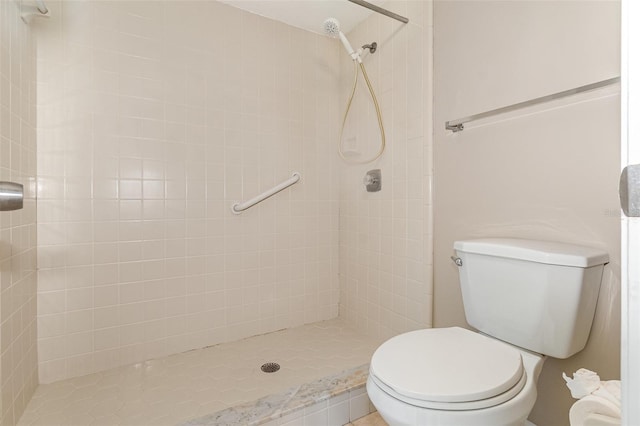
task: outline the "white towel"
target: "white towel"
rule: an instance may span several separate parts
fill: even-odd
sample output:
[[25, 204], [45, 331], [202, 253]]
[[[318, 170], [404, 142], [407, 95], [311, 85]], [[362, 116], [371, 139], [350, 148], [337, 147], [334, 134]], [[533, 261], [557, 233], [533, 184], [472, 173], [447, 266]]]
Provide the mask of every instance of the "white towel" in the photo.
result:
[[606, 399], [598, 396], [588, 395], [575, 402], [569, 412], [570, 422], [572, 426], [593, 424], [604, 425], [621, 425], [620, 407]]
[[563, 377], [566, 382], [567, 387], [570, 389], [572, 397], [578, 399], [589, 395], [600, 387], [600, 378], [597, 373], [583, 368], [582, 368], [573, 373], [573, 379], [569, 378], [564, 372]]
[[620, 381], [615, 380], [611, 381], [601, 381], [597, 373], [586, 369], [580, 369], [573, 374], [573, 379], [563, 373], [563, 377], [574, 398], [579, 400], [573, 404], [570, 410], [570, 422], [571, 426], [615, 426], [621, 424], [621, 400]]
[[595, 390], [592, 394], [593, 396], [597, 396], [605, 399], [616, 405], [620, 411], [621, 407], [621, 392], [620, 381], [616, 380], [609, 381], [603, 381], [598, 389]]
[[584, 422], [583, 426], [621, 426], [621, 420], [597, 414], [591, 414]]

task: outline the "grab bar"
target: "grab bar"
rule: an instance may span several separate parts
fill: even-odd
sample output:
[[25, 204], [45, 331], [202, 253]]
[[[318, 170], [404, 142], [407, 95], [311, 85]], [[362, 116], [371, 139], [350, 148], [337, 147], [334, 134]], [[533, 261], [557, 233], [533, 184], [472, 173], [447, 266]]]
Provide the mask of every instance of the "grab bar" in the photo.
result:
[[43, 0], [36, 0], [36, 6], [38, 10], [41, 14], [46, 15], [50, 12], [49, 11]]
[[293, 185], [298, 182], [301, 178], [300, 172], [293, 172], [292, 177], [282, 182], [271, 189], [266, 191], [261, 194], [254, 197], [249, 200], [242, 203], [236, 203], [231, 206], [231, 209], [234, 214], [239, 214], [251, 207], [259, 203], [281, 191]]
[[545, 96], [514, 104], [509, 106], [503, 107], [462, 118], [445, 122], [445, 129], [453, 131], [455, 133], [464, 130], [464, 124], [472, 121], [479, 120], [496, 115], [501, 114], [547, 102], [573, 95], [586, 92], [617, 83], [620, 81], [620, 77], [615, 77], [609, 79], [571, 89]]

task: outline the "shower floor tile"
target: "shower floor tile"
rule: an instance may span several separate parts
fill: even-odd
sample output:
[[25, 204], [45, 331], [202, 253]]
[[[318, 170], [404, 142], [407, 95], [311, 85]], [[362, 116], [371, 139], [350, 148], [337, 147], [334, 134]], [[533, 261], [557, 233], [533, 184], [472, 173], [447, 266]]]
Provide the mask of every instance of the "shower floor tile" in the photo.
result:
[[[205, 348], [50, 384], [40, 385], [17, 425], [171, 425], [250, 401], [369, 362], [370, 358], [379, 342], [347, 328], [341, 320], [334, 319]], [[260, 366], [268, 362], [280, 363], [281, 369], [274, 373], [263, 373]]]

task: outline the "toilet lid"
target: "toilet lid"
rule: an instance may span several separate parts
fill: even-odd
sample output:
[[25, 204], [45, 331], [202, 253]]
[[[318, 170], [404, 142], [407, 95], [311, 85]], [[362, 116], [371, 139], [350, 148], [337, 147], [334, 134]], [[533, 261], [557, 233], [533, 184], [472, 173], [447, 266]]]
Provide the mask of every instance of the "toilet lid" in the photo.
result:
[[504, 343], [462, 328], [444, 328], [419, 330], [396, 336], [380, 346], [373, 355], [370, 367], [371, 378], [384, 390], [399, 398], [415, 405], [441, 407], [442, 403], [456, 405], [461, 409], [469, 409], [468, 403], [477, 408], [492, 406], [510, 399], [522, 389], [526, 380], [520, 351]]

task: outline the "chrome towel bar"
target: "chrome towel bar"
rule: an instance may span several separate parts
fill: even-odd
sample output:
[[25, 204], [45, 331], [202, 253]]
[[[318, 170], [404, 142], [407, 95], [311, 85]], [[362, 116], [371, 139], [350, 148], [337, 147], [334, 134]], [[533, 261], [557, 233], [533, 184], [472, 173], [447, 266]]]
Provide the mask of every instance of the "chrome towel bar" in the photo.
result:
[[576, 94], [583, 93], [620, 82], [620, 77], [615, 77], [609, 79], [586, 85], [564, 91], [518, 103], [508, 106], [499, 108], [458, 119], [445, 122], [445, 130], [451, 130], [455, 133], [464, 130], [464, 123], [478, 120], [528, 107], [562, 98]]
[[242, 203], [236, 203], [231, 206], [231, 209], [234, 214], [239, 214], [251, 207], [270, 197], [296, 183], [302, 178], [299, 172], [293, 172], [292, 177], [284, 181], [272, 188]]

